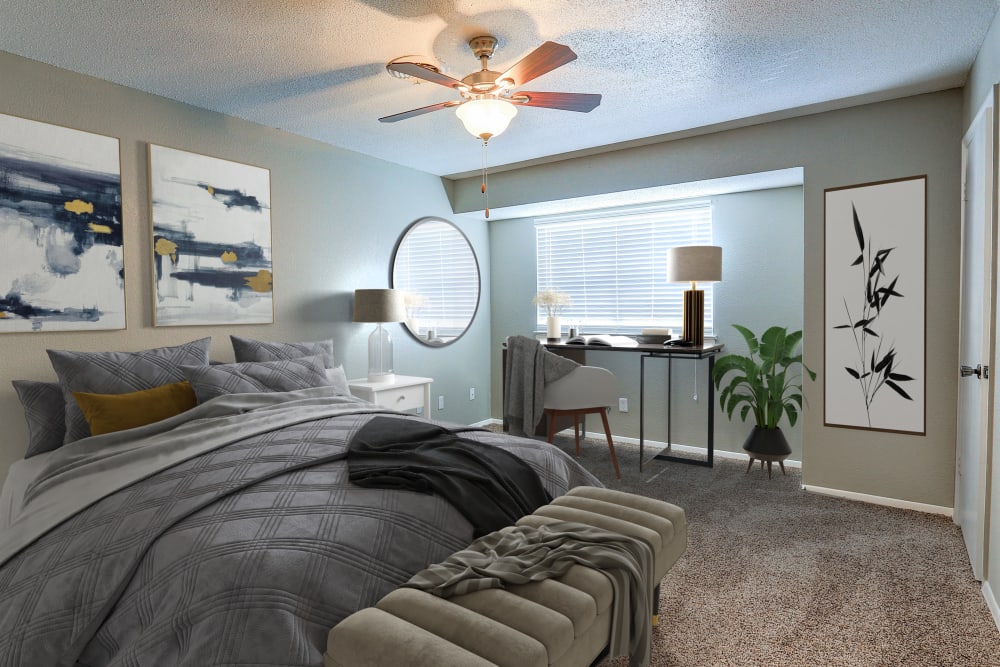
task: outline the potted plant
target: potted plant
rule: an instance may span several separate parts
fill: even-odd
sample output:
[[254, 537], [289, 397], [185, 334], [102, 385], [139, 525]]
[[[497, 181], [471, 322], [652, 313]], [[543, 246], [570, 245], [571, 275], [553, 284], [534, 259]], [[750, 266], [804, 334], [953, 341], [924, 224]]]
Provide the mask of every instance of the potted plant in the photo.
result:
[[713, 380], [717, 389], [721, 388], [719, 395], [720, 405], [730, 418], [739, 406], [741, 420], [745, 421], [752, 412], [756, 425], [742, 446], [751, 454], [751, 465], [754, 458], [780, 461], [792, 451], [778, 425], [784, 414], [793, 427], [802, 408], [802, 376], [795, 366], [801, 366], [813, 381], [817, 375], [802, 363], [801, 351], [797, 350], [802, 338], [802, 330], [788, 333], [786, 328], [775, 326], [766, 330], [759, 340], [754, 333], [745, 327], [733, 324], [745, 340], [749, 350], [749, 356], [730, 354], [719, 358], [714, 367]]

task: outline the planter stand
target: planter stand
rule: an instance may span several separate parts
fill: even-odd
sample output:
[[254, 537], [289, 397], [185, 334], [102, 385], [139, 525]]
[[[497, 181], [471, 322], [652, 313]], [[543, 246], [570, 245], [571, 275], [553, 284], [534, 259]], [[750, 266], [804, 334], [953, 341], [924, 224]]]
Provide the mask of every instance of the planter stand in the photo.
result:
[[783, 475], [787, 475], [783, 465], [783, 461], [789, 454], [779, 455], [760, 454], [750, 453], [750, 459], [746, 473], [748, 473], [756, 460], [760, 461], [762, 471], [766, 462], [767, 464], [768, 476], [771, 480], [772, 472], [772, 462], [778, 462]]
[[791, 453], [791, 449], [780, 428], [766, 429], [755, 426], [741, 447], [748, 453], [750, 460], [745, 474], [749, 472], [755, 460], [760, 461], [762, 470], [766, 461], [769, 479], [771, 479], [773, 462], [778, 462], [783, 474], [787, 474], [782, 463]]

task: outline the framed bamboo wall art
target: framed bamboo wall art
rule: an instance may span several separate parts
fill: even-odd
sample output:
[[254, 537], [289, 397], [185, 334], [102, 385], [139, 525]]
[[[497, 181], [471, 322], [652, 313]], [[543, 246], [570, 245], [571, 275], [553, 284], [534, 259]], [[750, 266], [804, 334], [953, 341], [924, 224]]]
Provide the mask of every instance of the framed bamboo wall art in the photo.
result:
[[151, 144], [149, 154], [155, 308], [155, 326], [269, 323], [273, 322], [270, 199], [270, 173], [267, 169]]
[[925, 434], [926, 286], [926, 175], [829, 189], [825, 191], [824, 339], [824, 425], [917, 434]]

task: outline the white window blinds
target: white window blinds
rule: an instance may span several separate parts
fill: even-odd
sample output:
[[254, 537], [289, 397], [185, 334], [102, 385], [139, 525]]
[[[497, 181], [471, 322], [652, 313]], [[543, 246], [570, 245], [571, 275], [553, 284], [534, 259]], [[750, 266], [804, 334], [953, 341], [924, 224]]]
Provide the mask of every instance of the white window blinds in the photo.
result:
[[[552, 289], [569, 294], [573, 303], [560, 314], [564, 322], [578, 325], [586, 333], [614, 332], [637, 333], [643, 327], [671, 327], [680, 332], [683, 316], [683, 292], [690, 285], [666, 283], [665, 250], [676, 245], [712, 245], [712, 211], [710, 201], [698, 201], [679, 206], [646, 206], [536, 219], [537, 291]], [[705, 334], [713, 333], [712, 284], [698, 284], [705, 292]], [[546, 313], [540, 306], [536, 315], [539, 328], [544, 330]]]
[[440, 337], [455, 337], [463, 333], [477, 310], [479, 295], [479, 275], [477, 261], [465, 236], [449, 223], [433, 221], [422, 222], [418, 231], [408, 234], [406, 241], [397, 250], [393, 266], [393, 287], [407, 292], [407, 309], [412, 328], [419, 330], [420, 334], [433, 328]]

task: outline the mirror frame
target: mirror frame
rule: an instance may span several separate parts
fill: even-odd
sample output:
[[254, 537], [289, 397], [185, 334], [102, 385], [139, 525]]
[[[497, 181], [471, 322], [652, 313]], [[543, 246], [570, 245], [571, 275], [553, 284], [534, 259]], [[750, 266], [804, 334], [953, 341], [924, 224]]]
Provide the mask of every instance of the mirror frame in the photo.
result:
[[462, 237], [472, 256], [476, 271], [476, 299], [475, 306], [467, 324], [459, 335], [439, 343], [433, 343], [422, 337], [416, 332], [412, 331], [406, 322], [402, 322], [403, 328], [414, 340], [428, 347], [437, 348], [445, 347], [454, 343], [462, 338], [470, 329], [476, 318], [481, 301], [482, 291], [482, 280], [481, 269], [476, 252], [469, 238], [458, 226], [446, 219], [435, 216], [427, 216], [418, 219], [408, 225], [399, 236], [393, 249], [389, 269], [389, 283], [392, 288], [396, 288], [394, 272], [397, 255], [409, 234], [422, 224], [430, 222], [444, 223], [450, 226]]

